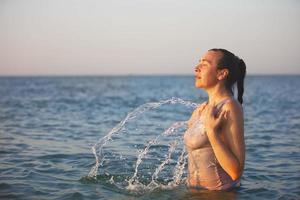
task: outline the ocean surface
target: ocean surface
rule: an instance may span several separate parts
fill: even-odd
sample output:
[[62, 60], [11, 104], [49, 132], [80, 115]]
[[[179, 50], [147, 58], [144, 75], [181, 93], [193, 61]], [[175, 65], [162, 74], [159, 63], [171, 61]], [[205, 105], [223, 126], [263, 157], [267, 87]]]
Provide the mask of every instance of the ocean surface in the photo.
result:
[[191, 191], [186, 188], [184, 181], [186, 174], [186, 160], [182, 140], [182, 136], [185, 129], [184, 122], [189, 119], [194, 106], [208, 99], [206, 93], [194, 87], [194, 78], [190, 76], [81, 76], [76, 77], [0, 77], [0, 199], [231, 199], [300, 199], [300, 76], [248, 76], [245, 81], [244, 109], [245, 121], [246, 161], [244, 174], [241, 180], [242, 184], [239, 189], [227, 191]]

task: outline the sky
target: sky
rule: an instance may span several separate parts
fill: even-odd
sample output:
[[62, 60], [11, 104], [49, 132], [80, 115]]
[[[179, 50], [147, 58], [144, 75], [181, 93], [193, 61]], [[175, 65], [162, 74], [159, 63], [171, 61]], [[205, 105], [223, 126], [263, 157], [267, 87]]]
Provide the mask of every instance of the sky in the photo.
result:
[[161, 74], [192, 75], [195, 66], [200, 58], [210, 48], [224, 48], [230, 50], [246, 62], [248, 74], [300, 74], [300, 0], [228, 0], [224, 1], [210, 0], [67, 0], [0, 0], [0, 76], [13, 75], [126, 75], [152, 75]]

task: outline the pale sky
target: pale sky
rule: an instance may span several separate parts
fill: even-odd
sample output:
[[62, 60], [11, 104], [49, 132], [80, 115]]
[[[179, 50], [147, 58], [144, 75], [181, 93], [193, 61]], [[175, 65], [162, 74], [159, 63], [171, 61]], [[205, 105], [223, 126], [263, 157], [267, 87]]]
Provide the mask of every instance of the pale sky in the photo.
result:
[[209, 49], [214, 47], [227, 49], [244, 59], [247, 65], [248, 74], [300, 74], [300, 1], [295, 0], [195, 0], [49, 0], [0, 0], [0, 75], [95, 75], [180, 74], [184, 75], [193, 74], [194, 66], [202, 55]]

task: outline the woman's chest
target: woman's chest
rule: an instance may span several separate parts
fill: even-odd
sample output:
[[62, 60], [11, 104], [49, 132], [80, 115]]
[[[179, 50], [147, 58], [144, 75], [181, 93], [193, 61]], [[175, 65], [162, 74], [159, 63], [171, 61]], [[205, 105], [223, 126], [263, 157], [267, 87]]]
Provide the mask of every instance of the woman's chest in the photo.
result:
[[206, 144], [209, 144], [209, 141], [206, 133], [205, 128], [201, 119], [200, 117], [199, 119], [194, 121], [191, 125], [189, 129], [185, 132], [184, 137], [185, 144], [190, 148], [193, 149], [198, 149], [208, 145]]

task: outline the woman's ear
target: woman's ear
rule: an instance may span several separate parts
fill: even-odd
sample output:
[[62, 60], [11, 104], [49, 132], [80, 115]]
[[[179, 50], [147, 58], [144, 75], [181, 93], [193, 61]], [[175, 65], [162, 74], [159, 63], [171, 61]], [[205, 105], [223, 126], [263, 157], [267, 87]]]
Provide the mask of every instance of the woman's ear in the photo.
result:
[[225, 77], [227, 77], [229, 72], [228, 69], [225, 68], [225, 69], [218, 70], [217, 79], [219, 80], [223, 80], [227, 78]]

